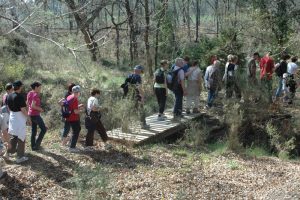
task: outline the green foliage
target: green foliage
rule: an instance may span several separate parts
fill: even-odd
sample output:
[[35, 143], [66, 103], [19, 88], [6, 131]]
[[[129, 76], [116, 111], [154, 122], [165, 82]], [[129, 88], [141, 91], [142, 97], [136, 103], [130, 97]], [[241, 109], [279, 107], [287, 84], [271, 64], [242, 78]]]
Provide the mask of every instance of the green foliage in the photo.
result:
[[21, 61], [15, 60], [17, 61], [9, 61], [5, 63], [1, 64], [2, 65], [1, 73], [0, 78], [1, 76], [1, 82], [2, 80], [4, 85], [5, 84], [8, 82], [12, 82], [15, 80], [19, 80], [23, 78], [24, 76], [25, 70], [25, 66]]
[[256, 146], [251, 146], [251, 147], [246, 149], [245, 151], [246, 155], [253, 156], [253, 157], [257, 157], [270, 156], [270, 154], [265, 148]]

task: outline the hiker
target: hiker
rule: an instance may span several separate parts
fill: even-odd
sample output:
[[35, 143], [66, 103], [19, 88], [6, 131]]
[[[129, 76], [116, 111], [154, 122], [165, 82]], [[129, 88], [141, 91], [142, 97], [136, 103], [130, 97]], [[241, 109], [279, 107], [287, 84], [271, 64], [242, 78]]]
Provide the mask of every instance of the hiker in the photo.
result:
[[98, 99], [100, 96], [100, 90], [95, 88], [91, 90], [91, 95], [88, 100], [87, 104], [86, 113], [85, 124], [86, 128], [88, 131], [86, 137], [86, 141], [85, 146], [86, 144], [86, 150], [92, 150], [94, 135], [95, 130], [97, 131], [105, 145], [105, 149], [108, 149], [112, 146], [106, 142], [109, 140], [105, 129], [101, 121], [101, 112], [102, 108], [100, 107]]
[[257, 83], [256, 71], [258, 66], [259, 66], [260, 56], [258, 52], [254, 52], [256, 53], [253, 53], [252, 58], [249, 60], [248, 65], [248, 70], [247, 68], [248, 75], [248, 79], [250, 84], [252, 85], [256, 85]]
[[298, 57], [294, 56], [291, 58], [291, 62], [288, 63], [287, 69], [287, 73], [293, 76], [294, 79], [295, 77], [296, 73], [297, 74], [299, 66], [298, 68], [298, 65], [295, 63], [298, 61]]
[[208, 109], [212, 107], [216, 96], [217, 91], [220, 89], [220, 81], [221, 83], [220, 71], [219, 66], [220, 68], [220, 61], [216, 60], [213, 65], [207, 68], [205, 75], [205, 85], [208, 91], [208, 96], [206, 108]]
[[223, 77], [223, 81], [225, 81], [225, 89], [226, 87], [225, 96], [227, 98], [231, 98], [233, 94], [234, 91], [236, 98], [240, 100], [241, 98], [241, 92], [238, 83], [237, 76], [236, 72], [237, 73], [238, 66], [237, 65], [238, 57], [233, 55], [228, 55], [228, 60], [225, 67], [225, 72]]
[[186, 101], [187, 99], [186, 108], [186, 114], [190, 114], [191, 112], [190, 110], [192, 106], [193, 103], [194, 105], [192, 111], [194, 113], [199, 113], [199, 105], [201, 88], [202, 80], [202, 73], [198, 65], [198, 61], [193, 61], [192, 65], [188, 70], [186, 74], [187, 78], [187, 92]]
[[172, 90], [175, 96], [175, 102], [173, 112], [174, 116], [173, 120], [180, 120], [183, 116], [182, 114], [183, 96], [186, 96], [187, 92], [186, 91], [184, 79], [185, 79], [185, 75], [183, 70], [182, 68], [184, 65], [184, 60], [181, 58], [176, 58], [175, 61], [175, 66], [172, 72], [175, 79], [173, 87], [173, 90]]
[[189, 67], [190, 69], [190, 60], [189, 56], [185, 56], [183, 60], [184, 60], [184, 64], [182, 68], [185, 74], [186, 72], [187, 74]]
[[290, 59], [290, 56], [286, 54], [285, 53], [282, 57], [282, 59], [278, 66], [275, 68], [275, 72], [278, 77], [279, 81], [278, 83], [278, 87], [275, 94], [274, 101], [278, 101], [283, 89], [283, 74], [287, 73], [287, 71], [288, 65], [287, 60]]
[[274, 69], [274, 61], [272, 57], [271, 56], [272, 52], [270, 51], [268, 51], [265, 56], [261, 59], [260, 64], [260, 79], [263, 91], [264, 92], [266, 93], [267, 98], [270, 104], [272, 101], [272, 77]]
[[166, 103], [168, 93], [167, 86], [166, 74], [168, 67], [169, 64], [167, 60], [161, 60], [160, 65], [161, 65], [160, 68], [155, 71], [154, 76], [154, 90], [157, 100], [159, 108], [159, 111], [157, 119], [159, 121], [164, 121], [166, 118], [164, 114]]
[[68, 103], [70, 114], [67, 118], [66, 116], [66, 120], [70, 125], [70, 126], [72, 129], [72, 135], [71, 142], [69, 150], [71, 153], [75, 153], [79, 151], [76, 147], [76, 146], [80, 131], [81, 131], [80, 120], [80, 113], [82, 110], [84, 106], [83, 104], [79, 104], [78, 99], [79, 98], [81, 89], [79, 85], [77, 85], [72, 88], [72, 94], [67, 97], [66, 100]]
[[13, 92], [13, 87], [12, 83], [8, 83], [5, 85], [5, 89], [6, 93], [3, 95], [2, 100], [1, 106], [3, 107], [3, 106], [7, 105], [6, 99], [7, 101], [7, 96]]
[[[70, 131], [71, 127], [69, 122], [64, 118], [63, 117], [64, 126], [61, 136], [62, 147], [63, 146], [65, 146], [68, 142], [69, 140], [68, 135]], [[66, 93], [64, 94], [64, 98], [63, 98], [58, 102], [60, 106], [63, 106], [63, 101], [67, 99], [67, 97], [71, 95], [72, 93], [72, 88], [77, 85], [73, 84], [75, 83], [72, 83], [68, 84]]]
[[23, 84], [21, 81], [14, 81], [13, 86], [14, 92], [8, 95], [7, 100], [7, 104], [9, 108], [10, 112], [9, 123], [9, 127], [8, 132], [11, 136], [11, 138], [10, 143], [11, 147], [7, 152], [8, 155], [17, 152], [17, 156], [16, 163], [20, 163], [28, 160], [28, 157], [24, 156], [25, 150], [26, 128], [26, 122], [31, 125], [31, 121], [28, 115], [26, 104], [24, 97], [20, 94], [22, 90]]
[[[5, 118], [1, 113], [0, 116], [0, 123], [1, 137], [2, 141], [6, 141], [7, 138], [6, 138], [8, 127], [8, 125]], [[6, 178], [7, 174], [7, 172], [2, 170], [2, 169], [5, 164], [5, 163], [4, 159], [0, 158], [0, 182]]]
[[[40, 113], [44, 111], [41, 106], [41, 101], [40, 96], [42, 85], [40, 82], [33, 82], [31, 85], [32, 90], [27, 94], [28, 115], [29, 115], [31, 119], [32, 134], [31, 135], [31, 148], [34, 152], [35, 151], [39, 150], [40, 148], [41, 143], [47, 130], [47, 129], [44, 122], [42, 117], [41, 117]], [[37, 127], [38, 125], [40, 129], [40, 133], [36, 139], [37, 131]]]
[[142, 80], [141, 74], [143, 74], [143, 70], [144, 70], [143, 66], [139, 65], [136, 65], [132, 74], [128, 75], [128, 76], [125, 81], [125, 83], [120, 87], [123, 87], [124, 93], [124, 97], [126, 97], [134, 101], [134, 106], [139, 116], [142, 130], [143, 129], [149, 129], [150, 127], [146, 122], [146, 118], [144, 108], [144, 94]]

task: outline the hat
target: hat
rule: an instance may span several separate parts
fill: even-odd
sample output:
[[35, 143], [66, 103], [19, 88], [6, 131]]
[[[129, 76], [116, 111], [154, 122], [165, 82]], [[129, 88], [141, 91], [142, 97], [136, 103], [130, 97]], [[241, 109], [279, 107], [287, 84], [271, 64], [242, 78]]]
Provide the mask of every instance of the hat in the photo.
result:
[[35, 88], [40, 86], [43, 85], [39, 82], [36, 81], [34, 82], [30, 85], [32, 89], [36, 89]]
[[161, 60], [160, 63], [161, 65], [166, 64], [170, 63], [169, 62], [168, 60]]
[[72, 90], [73, 93], [77, 93], [80, 92], [81, 89], [79, 85], [77, 85], [73, 87]]
[[13, 87], [16, 88], [16, 87], [20, 87], [24, 84], [19, 80], [17, 82], [16, 80], [13, 84]]
[[143, 66], [139, 65], [136, 65], [134, 68], [134, 70], [142, 70], [140, 71], [144, 70]]

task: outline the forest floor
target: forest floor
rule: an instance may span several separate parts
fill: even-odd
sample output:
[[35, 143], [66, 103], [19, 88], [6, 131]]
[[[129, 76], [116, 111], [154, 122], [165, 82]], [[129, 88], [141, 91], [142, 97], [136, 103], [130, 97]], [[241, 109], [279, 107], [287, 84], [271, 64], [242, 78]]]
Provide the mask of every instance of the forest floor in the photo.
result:
[[166, 199], [291, 199], [300, 199], [300, 160], [283, 160], [271, 155], [257, 154], [251, 155], [244, 153], [237, 154], [227, 151], [224, 144], [217, 144], [212, 148], [197, 149], [177, 144], [161, 143], [137, 147], [133, 147], [114, 142], [112, 150], [106, 150], [97, 136], [94, 151], [83, 151], [85, 129], [82, 127], [82, 133], [77, 146], [83, 150], [78, 153], [69, 153], [68, 148], [60, 146], [59, 131], [52, 131], [48, 132], [43, 143], [43, 150], [35, 152], [30, 150], [28, 145], [26, 149], [29, 161], [18, 165], [9, 160], [4, 168], [8, 173], [9, 177], [0, 184], [0, 194], [3, 199], [135, 199], [143, 200]]

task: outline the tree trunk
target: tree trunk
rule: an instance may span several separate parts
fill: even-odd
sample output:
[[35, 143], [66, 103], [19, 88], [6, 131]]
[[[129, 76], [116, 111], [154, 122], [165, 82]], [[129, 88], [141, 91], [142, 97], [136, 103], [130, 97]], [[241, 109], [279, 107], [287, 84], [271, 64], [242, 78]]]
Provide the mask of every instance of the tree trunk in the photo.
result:
[[146, 50], [146, 66], [148, 70], [149, 76], [152, 77], [153, 77], [152, 61], [150, 51], [149, 37], [150, 23], [149, 2], [148, 0], [144, 0], [145, 16], [146, 25], [145, 30], [144, 39]]
[[191, 27], [190, 20], [191, 22], [190, 17], [190, 0], [187, 0], [186, 3], [187, 4], [186, 7], [186, 12], [185, 14], [187, 23], [188, 35], [188, 36], [190, 43], [192, 39], [191, 36]]
[[196, 37], [195, 42], [199, 42], [199, 36], [200, 20], [200, 10], [201, 0], [196, 0]]
[[[16, 22], [20, 21], [18, 20], [17, 9], [17, 4], [15, 0], [10, 0], [10, 4], [11, 8], [10, 9], [10, 13], [14, 21], [17, 21], [15, 22], [13, 22], [13, 29], [17, 27], [18, 26], [18, 22], [17, 24]], [[16, 30], [17, 32], [19, 28], [17, 28]]]

